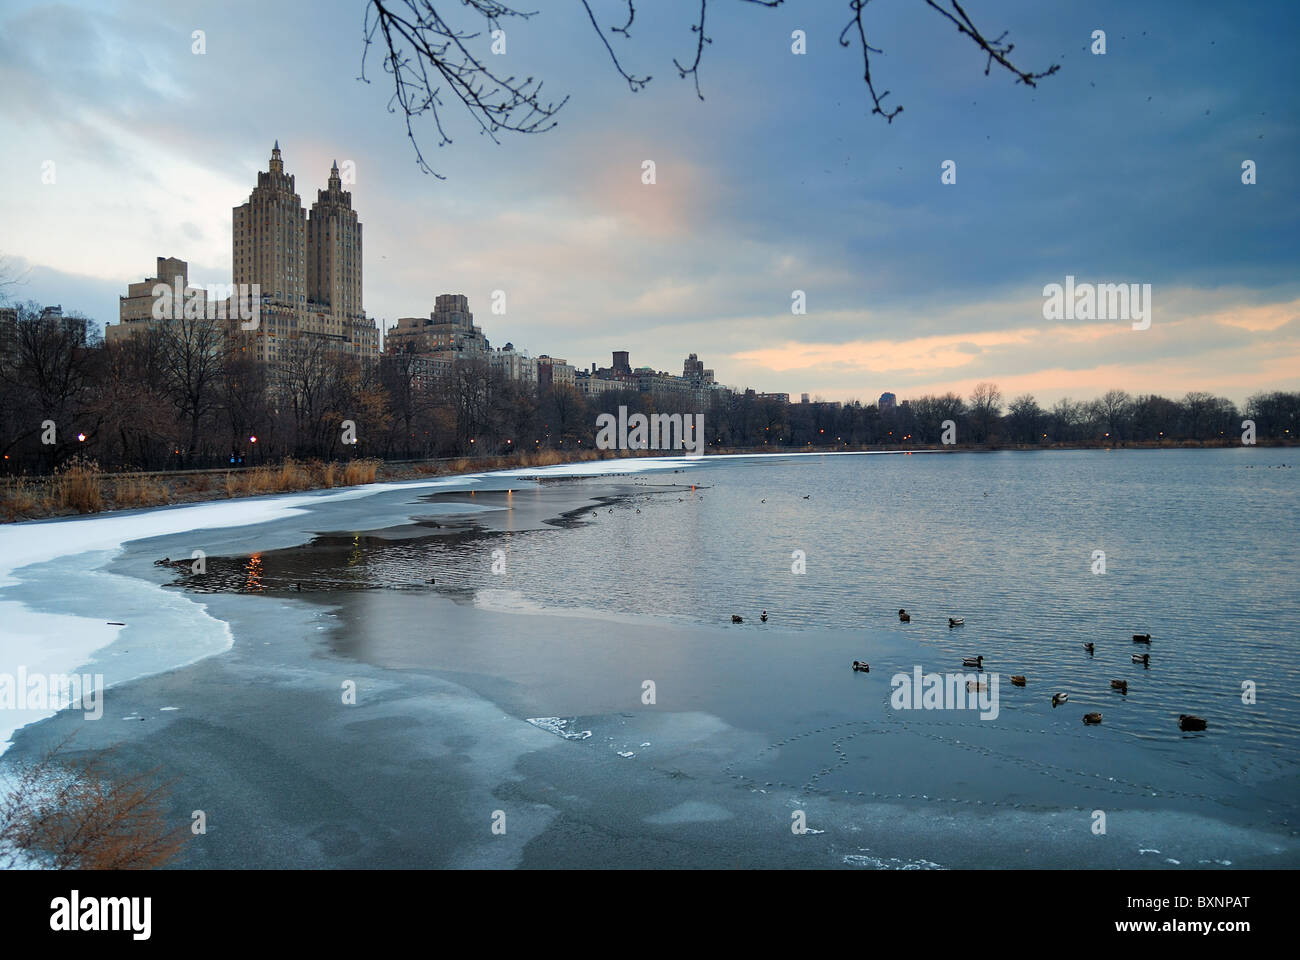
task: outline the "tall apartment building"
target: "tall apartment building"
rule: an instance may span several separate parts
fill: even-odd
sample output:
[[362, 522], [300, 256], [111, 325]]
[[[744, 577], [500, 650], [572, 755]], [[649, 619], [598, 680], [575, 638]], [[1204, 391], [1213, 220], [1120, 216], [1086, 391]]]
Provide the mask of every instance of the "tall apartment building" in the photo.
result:
[[318, 190], [318, 200], [312, 206], [306, 230], [307, 300], [328, 308], [329, 312], [338, 317], [358, 317], [364, 314], [362, 303], [362, 228], [356, 212], [352, 208], [350, 191], [343, 191], [336, 160], [332, 167], [326, 190]]
[[361, 290], [362, 230], [348, 192], [342, 191], [336, 163], [308, 218], [295, 187], [295, 177], [286, 173], [277, 140], [271, 155], [269, 172], [258, 172], [258, 182], [245, 203], [233, 208], [233, 283], [260, 286], [261, 308], [256, 329], [236, 333], [241, 349], [251, 351], [256, 358], [269, 363], [285, 359], [295, 342], [304, 337], [319, 338], [330, 350], [373, 361], [378, 358], [379, 336], [377, 326], [364, 315]]

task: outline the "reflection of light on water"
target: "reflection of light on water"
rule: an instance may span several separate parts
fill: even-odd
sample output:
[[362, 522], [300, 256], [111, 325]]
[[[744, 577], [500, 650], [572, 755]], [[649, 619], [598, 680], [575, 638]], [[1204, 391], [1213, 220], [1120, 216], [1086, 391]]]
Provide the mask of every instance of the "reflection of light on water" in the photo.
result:
[[363, 558], [362, 548], [361, 547], [359, 534], [354, 534], [353, 541], [353, 545], [348, 557], [347, 562], [347, 566], [356, 566], [360, 564]]
[[261, 554], [254, 554], [249, 557], [244, 566], [245, 574], [244, 591], [261, 592], [263, 588], [262, 580], [263, 568]]

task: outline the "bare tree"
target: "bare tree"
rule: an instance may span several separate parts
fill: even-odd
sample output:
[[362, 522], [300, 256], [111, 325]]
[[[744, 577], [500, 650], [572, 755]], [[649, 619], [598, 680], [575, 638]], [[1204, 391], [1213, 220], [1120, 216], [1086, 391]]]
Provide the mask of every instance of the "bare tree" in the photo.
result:
[[983, 442], [988, 439], [993, 423], [1001, 413], [1002, 396], [997, 386], [990, 382], [980, 382], [975, 387], [970, 398], [970, 408], [971, 418], [976, 428], [976, 442]]
[[[459, 103], [484, 133], [498, 143], [499, 132], [540, 133], [552, 129], [568, 97], [555, 101], [544, 98], [540, 79], [505, 75], [493, 69], [481, 52], [483, 34], [493, 37], [505, 20], [528, 21], [537, 14], [512, 8], [499, 0], [460, 0], [473, 25], [465, 29], [452, 24], [442, 14], [451, 0], [369, 0], [364, 17], [361, 79], [367, 83], [366, 64], [372, 44], [382, 40], [382, 68], [393, 80], [389, 111], [402, 114], [420, 169], [444, 180], [426, 163], [411, 121], [429, 113], [441, 146], [452, 143], [444, 117], [448, 105]], [[1015, 45], [1007, 40], [1007, 31], [995, 37], [982, 32], [958, 0], [924, 0], [925, 4], [970, 40], [986, 56], [985, 76], [995, 65], [1013, 75], [1018, 83], [1030, 86], [1060, 70], [1057, 63], [1040, 72], [1021, 69], [1010, 60]], [[871, 0], [848, 0], [849, 19], [839, 37], [840, 46], [861, 50], [864, 82], [871, 102], [871, 112], [891, 123], [904, 107], [883, 105], [891, 91], [878, 92], [871, 71], [871, 56], [883, 51], [869, 42], [864, 15]], [[620, 0], [618, 21], [603, 26], [589, 0], [578, 0], [616, 73], [633, 93], [643, 89], [653, 78], [627, 69], [615, 49], [615, 42], [630, 40], [636, 15], [635, 0]], [[706, 31], [709, 0], [698, 0], [698, 11], [689, 28], [694, 38], [693, 57], [672, 62], [680, 78], [691, 78], [698, 98], [703, 99], [699, 78], [704, 49], [713, 41]], [[776, 8], [785, 0], [735, 0], [755, 7]]]
[[218, 402], [222, 370], [229, 344], [223, 321], [201, 315], [183, 316], [168, 319], [159, 327], [166, 385], [180, 419], [186, 425], [188, 434], [187, 454], [191, 462], [197, 457], [202, 433], [203, 420]]

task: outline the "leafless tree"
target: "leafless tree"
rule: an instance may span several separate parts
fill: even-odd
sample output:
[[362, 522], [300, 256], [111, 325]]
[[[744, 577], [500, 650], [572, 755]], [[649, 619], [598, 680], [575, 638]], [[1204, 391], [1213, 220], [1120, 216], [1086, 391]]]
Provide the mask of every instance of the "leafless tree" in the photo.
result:
[[[516, 9], [499, 0], [459, 0], [469, 14], [470, 27], [458, 27], [442, 15], [452, 0], [369, 0], [365, 9], [361, 79], [367, 82], [366, 67], [372, 44], [380, 43], [382, 70], [392, 78], [393, 93], [388, 110], [402, 115], [421, 170], [444, 180], [425, 160], [412, 122], [429, 113], [441, 147], [452, 142], [444, 115], [449, 105], [460, 104], [483, 133], [497, 142], [499, 133], [540, 133], [552, 129], [568, 96], [556, 101], [542, 95], [542, 80], [505, 74], [491, 67], [482, 50], [484, 33], [490, 37], [507, 21], [529, 22], [538, 12]], [[976, 25], [959, 0], [924, 0], [924, 4], [973, 42], [986, 57], [985, 76], [997, 65], [1028, 86], [1059, 71], [1059, 63], [1038, 72], [1021, 69], [1010, 60], [1015, 45], [1008, 40], [1006, 31], [992, 37]], [[871, 102], [871, 113], [891, 122], [904, 109], [901, 105], [885, 107], [890, 91], [878, 92], [872, 73], [872, 56], [883, 51], [871, 43], [864, 15], [872, 0], [848, 0], [849, 19], [839, 37], [840, 46], [861, 50], [864, 82]], [[635, 0], [617, 0], [618, 20], [603, 24], [589, 0], [578, 0], [620, 79], [634, 92], [644, 89], [653, 77], [627, 69], [614, 46], [618, 39], [630, 41], [636, 16]], [[679, 77], [692, 79], [698, 98], [703, 99], [699, 77], [705, 48], [713, 41], [706, 31], [709, 0], [697, 0], [698, 13], [689, 27], [695, 43], [692, 57], [672, 60]], [[756, 7], [778, 8], [785, 0], [734, 0]]]
[[997, 386], [990, 382], [980, 382], [975, 387], [970, 398], [970, 411], [971, 419], [976, 429], [976, 442], [984, 442], [988, 438], [992, 425], [1001, 413], [1002, 396]]

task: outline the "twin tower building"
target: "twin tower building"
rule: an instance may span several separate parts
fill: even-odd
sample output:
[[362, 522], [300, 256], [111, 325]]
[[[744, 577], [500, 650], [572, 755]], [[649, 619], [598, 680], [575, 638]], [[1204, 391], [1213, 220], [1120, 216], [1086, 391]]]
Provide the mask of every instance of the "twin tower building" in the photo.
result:
[[262, 304], [259, 329], [247, 344], [259, 359], [273, 362], [290, 341], [305, 337], [320, 337], [329, 349], [374, 359], [379, 353], [379, 334], [375, 323], [364, 315], [362, 292], [362, 226], [351, 202], [351, 191], [344, 191], [337, 162], [333, 164], [325, 191], [320, 189], [308, 215], [296, 193], [294, 176], [285, 173], [281, 152], [276, 140], [267, 172], [258, 172], [258, 182], [245, 203], [233, 208], [233, 284], [260, 285]]
[[[233, 208], [233, 290], [260, 290], [257, 323], [230, 328], [239, 348], [256, 359], [271, 363], [285, 358], [294, 345], [376, 359], [379, 352], [379, 330], [364, 313], [362, 294], [362, 225], [352, 207], [350, 191], [344, 191], [337, 162], [332, 167], [326, 189], [319, 191], [308, 215], [295, 189], [295, 177], [286, 173], [277, 140], [272, 151], [268, 172], [258, 172], [258, 181], [247, 202]], [[105, 329], [109, 341], [130, 337], [158, 321], [156, 288], [159, 283], [185, 292], [186, 298], [200, 300], [211, 316], [218, 305], [206, 291], [189, 287], [187, 261], [158, 257], [157, 276], [130, 285], [120, 301], [120, 322]], [[230, 302], [220, 304], [219, 316], [237, 316]]]

